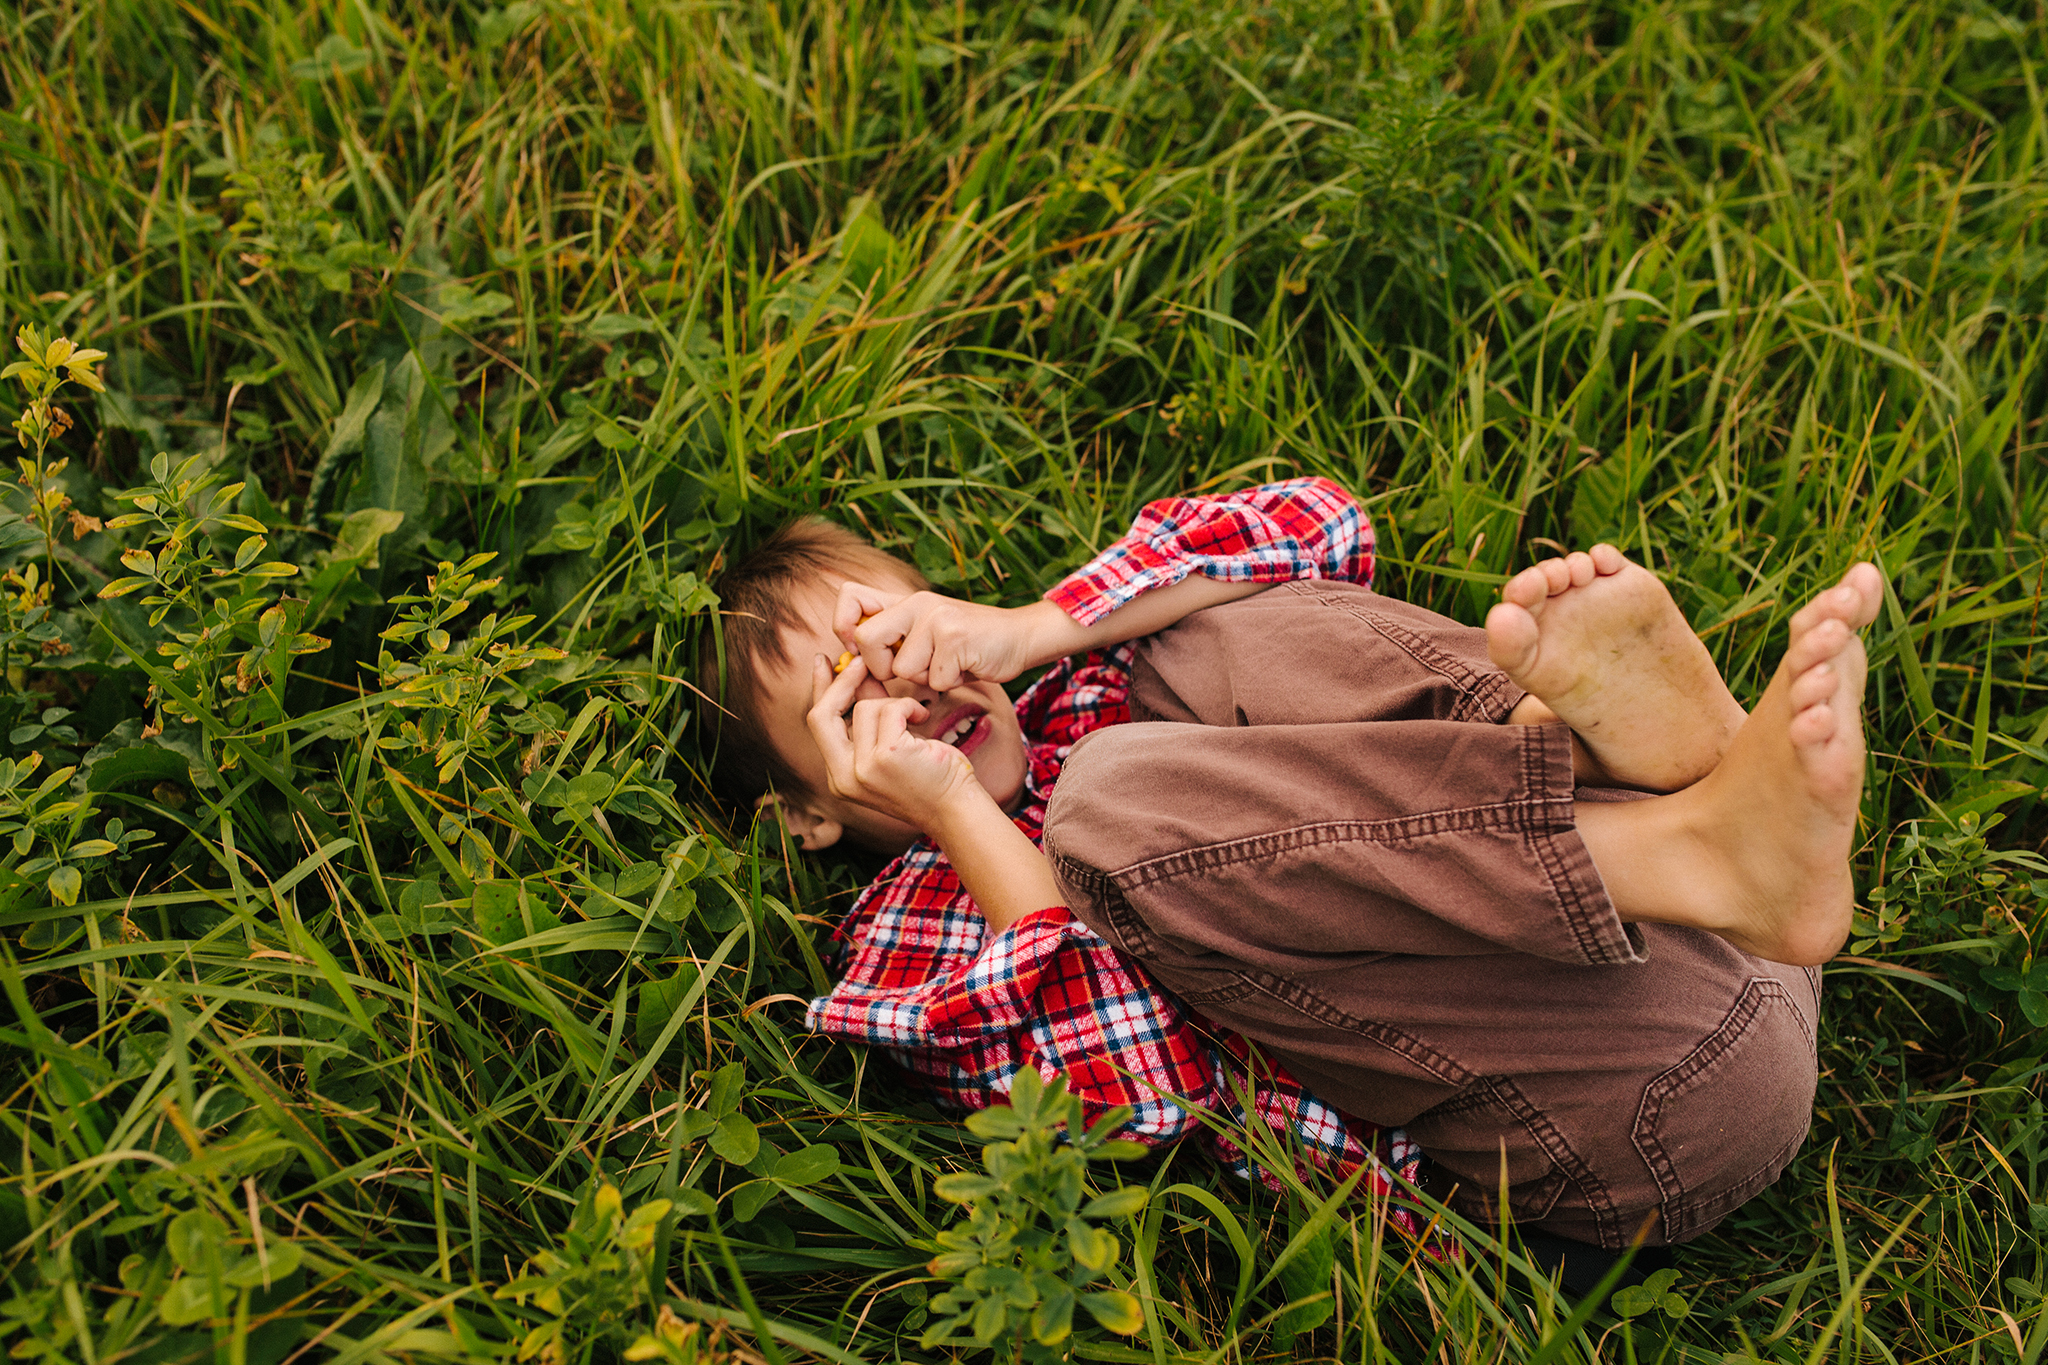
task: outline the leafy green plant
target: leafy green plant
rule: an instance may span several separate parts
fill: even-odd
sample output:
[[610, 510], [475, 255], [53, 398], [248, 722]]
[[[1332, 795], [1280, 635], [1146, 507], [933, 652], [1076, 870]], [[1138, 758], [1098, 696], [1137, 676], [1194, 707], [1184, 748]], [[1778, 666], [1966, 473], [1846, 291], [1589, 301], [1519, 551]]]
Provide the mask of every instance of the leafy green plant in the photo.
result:
[[[39, 565], [30, 563], [0, 572], [0, 675], [14, 698], [20, 698], [28, 662], [69, 651], [52, 616], [52, 582], [44, 578]], [[4, 526], [0, 526], [0, 536], [4, 536]]]
[[69, 460], [48, 461], [49, 445], [72, 427], [72, 418], [51, 400], [68, 381], [96, 394], [106, 390], [94, 367], [108, 357], [105, 351], [80, 347], [64, 336], [46, 341], [40, 329], [25, 324], [16, 334], [16, 346], [28, 357], [0, 369], [0, 380], [17, 379], [28, 392], [30, 401], [12, 425], [32, 456], [17, 461], [20, 482], [28, 497], [29, 521], [43, 536], [46, 564], [55, 566], [59, 517], [71, 504], [59, 477]]
[[1139, 1301], [1126, 1289], [1088, 1287], [1117, 1277], [1122, 1244], [1103, 1224], [1142, 1212], [1150, 1194], [1144, 1187], [1125, 1187], [1088, 1198], [1090, 1162], [1132, 1159], [1145, 1153], [1143, 1145], [1112, 1138], [1134, 1112], [1127, 1105], [1112, 1109], [1085, 1128], [1081, 1102], [1067, 1091], [1064, 1076], [1046, 1085], [1033, 1069], [1022, 1068], [1014, 1076], [1009, 1104], [979, 1111], [965, 1120], [971, 1133], [990, 1140], [982, 1154], [985, 1173], [942, 1176], [934, 1188], [941, 1198], [967, 1206], [966, 1220], [937, 1234], [930, 1272], [950, 1285], [930, 1301], [931, 1322], [922, 1335], [923, 1345], [997, 1346], [1018, 1360], [1057, 1360], [1075, 1329], [1076, 1308], [1108, 1331], [1131, 1335], [1144, 1324]]
[[627, 1214], [618, 1187], [607, 1180], [583, 1191], [570, 1224], [554, 1247], [537, 1252], [524, 1265], [522, 1274], [496, 1291], [497, 1298], [508, 1298], [523, 1307], [529, 1303], [546, 1316], [518, 1342], [516, 1360], [540, 1359], [552, 1365], [573, 1361], [583, 1365], [608, 1346], [615, 1351], [620, 1343], [663, 1340], [648, 1332], [648, 1305], [660, 1271], [652, 1256], [659, 1227], [672, 1206], [668, 1199], [644, 1201]]
[[[125, 550], [118, 559], [129, 574], [100, 589], [101, 599], [119, 599], [139, 592], [152, 630], [171, 623], [155, 654], [170, 661], [170, 674], [153, 678], [150, 697], [158, 709], [154, 730], [160, 732], [171, 719], [190, 725], [217, 716], [230, 734], [280, 719], [285, 712], [284, 685], [293, 658], [327, 649], [327, 639], [300, 631], [305, 601], [280, 595], [271, 584], [300, 573], [297, 564], [262, 558], [269, 544], [264, 523], [233, 508], [244, 483], [216, 487], [221, 475], [204, 469], [204, 456], [189, 456], [173, 466], [168, 454], [159, 453], [149, 462], [150, 482], [113, 495], [136, 509], [107, 521], [108, 531], [143, 530], [143, 547]], [[231, 556], [216, 548], [216, 536], [230, 531], [243, 533]], [[233, 769], [239, 760], [231, 748], [220, 759], [222, 769]], [[202, 727], [202, 744], [216, 739], [211, 727]]]
[[[164, 1322], [182, 1326], [215, 1318], [246, 1318], [249, 1298], [292, 1282], [305, 1256], [301, 1244], [274, 1231], [266, 1235], [253, 1233], [247, 1244], [238, 1241], [228, 1225], [209, 1208], [200, 1207], [176, 1215], [166, 1227], [165, 1247], [177, 1272], [164, 1289], [157, 1311]], [[144, 1268], [148, 1258], [136, 1255], [130, 1272]]]
[[497, 557], [487, 551], [456, 563], [443, 560], [427, 581], [425, 593], [396, 596], [392, 603], [406, 608], [401, 620], [383, 631], [380, 638], [393, 645], [411, 646], [408, 658], [385, 648], [379, 655], [379, 680], [397, 693], [395, 704], [417, 714], [400, 725], [398, 734], [380, 741], [387, 749], [411, 749], [430, 755], [440, 782], [450, 782], [471, 756], [492, 752], [503, 742], [502, 722], [494, 719], [492, 710], [513, 697], [512, 675], [535, 664], [567, 658], [559, 647], [516, 644], [515, 635], [533, 622], [533, 615], [500, 616], [489, 612], [458, 640], [447, 627], [480, 597], [499, 586], [501, 579], [477, 579], [477, 571]]
[[1690, 1311], [1687, 1301], [1672, 1289], [1679, 1279], [1679, 1270], [1668, 1267], [1652, 1272], [1641, 1284], [1625, 1286], [1615, 1291], [1611, 1300], [1611, 1306], [1616, 1315], [1626, 1319], [1641, 1317], [1655, 1311], [1672, 1320], [1683, 1319]]
[[1938, 808], [1926, 818], [1909, 822], [1889, 855], [1886, 880], [1868, 894], [1868, 914], [1860, 916], [1851, 949], [1861, 954], [1879, 945], [1900, 945], [1937, 953], [1974, 1008], [1998, 1015], [2017, 1013], [2031, 1028], [2048, 1028], [2048, 955], [2036, 946], [2034, 928], [2048, 904], [2048, 859], [2031, 850], [1998, 847], [1987, 837], [2006, 817], [1967, 811], [1952, 815]]
[[0, 836], [9, 840], [7, 852], [0, 854], [0, 870], [33, 884], [43, 885], [56, 903], [67, 906], [77, 902], [90, 861], [116, 852], [123, 846], [106, 838], [77, 839], [79, 832], [95, 810], [91, 802], [74, 797], [66, 787], [75, 769], [68, 767], [54, 770], [31, 788], [28, 781], [41, 767], [41, 755], [31, 754], [21, 760], [0, 759]]
[[274, 129], [259, 132], [259, 149], [244, 167], [231, 171], [221, 198], [239, 211], [227, 230], [227, 244], [236, 266], [250, 271], [237, 282], [245, 288], [267, 277], [283, 282], [288, 290], [307, 277], [332, 294], [347, 292], [354, 272], [392, 264], [391, 252], [376, 242], [363, 240], [355, 224], [332, 208], [348, 182], [345, 174], [321, 175], [321, 157], [312, 153], [291, 154], [276, 143]]

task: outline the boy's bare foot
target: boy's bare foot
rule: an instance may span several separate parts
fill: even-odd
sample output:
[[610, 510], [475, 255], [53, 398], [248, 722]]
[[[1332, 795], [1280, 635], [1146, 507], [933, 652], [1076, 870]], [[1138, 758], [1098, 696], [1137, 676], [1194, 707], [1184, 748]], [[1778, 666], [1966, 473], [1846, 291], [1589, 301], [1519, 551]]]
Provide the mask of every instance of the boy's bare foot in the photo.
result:
[[1511, 578], [1486, 621], [1489, 653], [1496, 664], [1570, 726], [1611, 783], [1667, 792], [1686, 787], [1715, 770], [1747, 715], [1729, 691], [1708, 651], [1686, 622], [1661, 581], [1609, 544], [1599, 544], [1588, 551], [1543, 561]]
[[1873, 565], [1860, 563], [1793, 617], [1790, 646], [1769, 688], [1713, 773], [1685, 791], [1656, 800], [1614, 804], [1582, 803], [1578, 808], [1580, 830], [1623, 919], [1685, 924], [1710, 930], [1758, 957], [1799, 965], [1823, 964], [1838, 951], [1849, 930], [1854, 897], [1849, 868], [1865, 760], [1860, 711], [1867, 660], [1856, 630], [1874, 619], [1882, 600], [1883, 582]]

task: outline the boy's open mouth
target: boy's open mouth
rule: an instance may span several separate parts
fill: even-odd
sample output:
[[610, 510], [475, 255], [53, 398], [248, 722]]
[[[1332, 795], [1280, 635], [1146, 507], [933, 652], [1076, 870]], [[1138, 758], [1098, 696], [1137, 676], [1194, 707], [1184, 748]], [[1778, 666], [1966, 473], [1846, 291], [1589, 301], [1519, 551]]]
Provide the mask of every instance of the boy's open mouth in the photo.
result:
[[992, 731], [992, 723], [987, 712], [977, 707], [966, 707], [952, 716], [946, 728], [931, 737], [957, 748], [965, 755], [970, 755], [987, 740]]

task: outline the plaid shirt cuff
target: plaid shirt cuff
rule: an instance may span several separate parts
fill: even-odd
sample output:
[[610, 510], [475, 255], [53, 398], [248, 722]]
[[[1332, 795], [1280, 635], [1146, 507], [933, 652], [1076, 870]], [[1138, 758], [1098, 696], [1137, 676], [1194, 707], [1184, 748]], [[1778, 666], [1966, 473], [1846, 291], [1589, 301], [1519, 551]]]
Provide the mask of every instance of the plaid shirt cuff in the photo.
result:
[[1079, 624], [1089, 626], [1146, 592], [1168, 587], [1195, 573], [1222, 582], [1267, 584], [1326, 577], [1369, 584], [1373, 565], [1373, 540], [1369, 523], [1347, 491], [1325, 478], [1303, 478], [1211, 498], [1168, 498], [1148, 504], [1125, 535], [1044, 595]]

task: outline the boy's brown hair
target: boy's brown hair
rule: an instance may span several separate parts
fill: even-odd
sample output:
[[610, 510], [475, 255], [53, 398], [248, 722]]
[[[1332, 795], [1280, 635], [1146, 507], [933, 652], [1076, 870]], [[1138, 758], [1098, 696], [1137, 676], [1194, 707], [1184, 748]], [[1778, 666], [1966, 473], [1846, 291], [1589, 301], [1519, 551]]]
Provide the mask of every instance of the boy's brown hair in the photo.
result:
[[749, 804], [770, 790], [789, 795], [802, 791], [803, 783], [772, 746], [761, 711], [760, 675], [763, 667], [788, 663], [784, 631], [801, 624], [800, 600], [806, 589], [836, 590], [838, 581], [850, 580], [881, 587], [899, 585], [920, 591], [930, 584], [913, 566], [881, 550], [845, 528], [816, 516], [789, 522], [720, 574], [712, 584], [719, 597], [724, 653], [722, 676], [716, 636], [706, 633], [699, 650], [699, 673], [706, 690], [724, 710], [710, 710], [714, 758], [711, 780], [721, 796], [738, 804]]

